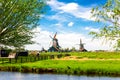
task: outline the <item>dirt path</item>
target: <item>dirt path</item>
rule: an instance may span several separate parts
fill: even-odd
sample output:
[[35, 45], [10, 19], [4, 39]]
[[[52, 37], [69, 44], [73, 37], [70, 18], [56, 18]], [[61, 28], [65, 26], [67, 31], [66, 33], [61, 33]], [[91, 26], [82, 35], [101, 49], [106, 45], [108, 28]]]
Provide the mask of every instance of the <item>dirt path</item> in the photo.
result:
[[90, 60], [98, 60], [102, 61], [107, 60], [120, 60], [120, 59], [106, 59], [94, 58], [80, 58], [77, 56], [67, 56], [69, 57], [59, 58], [61, 59], [56, 58], [55, 60], [77, 60], [81, 61]]

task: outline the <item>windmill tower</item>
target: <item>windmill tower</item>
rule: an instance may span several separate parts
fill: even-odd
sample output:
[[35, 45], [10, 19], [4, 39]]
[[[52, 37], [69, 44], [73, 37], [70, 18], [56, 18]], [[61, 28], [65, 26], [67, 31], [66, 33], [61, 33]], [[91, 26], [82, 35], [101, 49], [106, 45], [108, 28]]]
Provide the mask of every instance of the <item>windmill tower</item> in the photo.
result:
[[50, 36], [50, 37], [52, 40], [52, 46], [47, 50], [51, 52], [60, 51], [60, 47], [58, 41], [57, 37], [56, 39], [57, 33], [57, 31], [54, 36], [55, 37]]
[[84, 42], [83, 44], [81, 38], [80, 40], [80, 44], [78, 44], [79, 46], [79, 50], [82, 52], [88, 51], [84, 48]]

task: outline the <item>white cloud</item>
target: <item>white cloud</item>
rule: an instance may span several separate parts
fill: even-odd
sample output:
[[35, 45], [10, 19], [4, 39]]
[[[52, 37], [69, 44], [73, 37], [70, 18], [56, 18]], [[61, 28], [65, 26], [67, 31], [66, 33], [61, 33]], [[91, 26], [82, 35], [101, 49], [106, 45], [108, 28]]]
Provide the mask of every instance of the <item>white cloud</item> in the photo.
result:
[[91, 18], [91, 15], [90, 11], [91, 13], [91, 8], [86, 8], [81, 6], [76, 3], [69, 3], [61, 7], [59, 7], [60, 10], [66, 13], [68, 13], [76, 17], [77, 18], [81, 18], [89, 20], [91, 20], [90, 16]]
[[48, 5], [53, 9], [51, 10], [58, 11], [60, 13], [67, 13], [72, 15], [76, 17], [77, 18], [82, 18], [88, 20], [94, 20], [94, 18], [91, 18], [91, 8], [89, 8], [83, 7], [79, 5], [76, 3], [66, 3], [60, 2], [56, 0], [50, 0], [49, 2], [48, 0]]
[[56, 14], [54, 15], [45, 17], [51, 20], [56, 20], [60, 22], [64, 22], [68, 20], [64, 17], [66, 16], [61, 16], [61, 14]]
[[79, 5], [76, 3], [69, 3], [67, 4], [62, 6], [57, 9], [59, 9], [64, 11], [65, 12], [70, 12], [75, 11], [79, 9]]
[[53, 10], [55, 11], [60, 7], [66, 4], [62, 3], [64, 2], [59, 2], [56, 0], [48, 0], [47, 3], [52, 9]]
[[[102, 45], [102, 40], [95, 39], [94, 41], [90, 41], [93, 39], [84, 36], [83, 34], [73, 33], [69, 33], [65, 32], [63, 33], [59, 33], [57, 34], [57, 38], [59, 43], [62, 48], [69, 48], [76, 47], [74, 48], [79, 49], [79, 46], [75, 44], [79, 44], [80, 37], [82, 40], [84, 44], [85, 42], [85, 48], [88, 50], [110, 50], [111, 48], [109, 44], [110, 43], [108, 43], [104, 45]], [[38, 28], [34, 29], [36, 30], [41, 33], [36, 33], [34, 38], [32, 39], [38, 43], [40, 44], [27, 45], [26, 48], [26, 49], [33, 50], [41, 50], [42, 47], [45, 47], [43, 48], [48, 49], [50, 46], [51, 38], [48, 36], [51, 35], [53, 36], [55, 34], [52, 32], [47, 31], [40, 29], [42, 28]]]
[[56, 23], [58, 24], [55, 24], [55, 26], [60, 27], [64, 26], [60, 23]]
[[71, 27], [75, 24], [73, 22], [69, 22], [68, 25], [70, 27]]
[[36, 44], [28, 45], [27, 44], [26, 49], [33, 50], [41, 50], [42, 47], [46, 48], [47, 50], [49, 46], [49, 44], [51, 40], [49, 36], [49, 35], [53, 33], [46, 31], [45, 31], [38, 27], [39, 28], [37, 28], [32, 31], [37, 32], [36, 34], [35, 32], [35, 35], [33, 39], [32, 40], [36, 42]]
[[85, 26], [85, 30], [97, 32], [99, 32], [99, 29], [98, 28], [86, 27]]

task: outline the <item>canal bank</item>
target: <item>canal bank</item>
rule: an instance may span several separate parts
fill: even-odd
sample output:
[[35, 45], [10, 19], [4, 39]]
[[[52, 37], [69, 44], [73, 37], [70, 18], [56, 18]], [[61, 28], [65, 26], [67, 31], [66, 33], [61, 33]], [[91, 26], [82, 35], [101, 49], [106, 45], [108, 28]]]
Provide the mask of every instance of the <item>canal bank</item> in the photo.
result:
[[10, 72], [16, 71], [26, 73], [49, 73], [64, 74], [79, 75], [98, 75], [102, 76], [100, 75], [109, 76], [120, 76], [120, 63], [119, 65], [120, 61], [118, 60], [102, 60], [104, 61], [96, 60], [85, 60], [81, 61], [75, 60], [44, 60], [42, 61], [32, 62], [22, 63], [18, 63], [12, 64], [8, 63], [4, 64], [0, 64], [0, 71], [12, 71]]

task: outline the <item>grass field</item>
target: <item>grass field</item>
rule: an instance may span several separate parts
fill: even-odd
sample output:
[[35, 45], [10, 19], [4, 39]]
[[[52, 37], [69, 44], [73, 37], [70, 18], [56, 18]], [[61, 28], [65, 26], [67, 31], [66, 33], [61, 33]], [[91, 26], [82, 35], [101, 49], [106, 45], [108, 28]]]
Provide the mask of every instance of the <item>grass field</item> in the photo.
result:
[[73, 56], [77, 56], [82, 58], [86, 58], [84, 57], [89, 58], [93, 58], [106, 59], [120, 59], [120, 52], [76, 52], [78, 53], [74, 52], [69, 53]]
[[[76, 56], [77, 59], [69, 60], [72, 58], [62, 60], [62, 58], [58, 59], [54, 58], [56, 59], [49, 60], [51, 59], [47, 60], [42, 60], [34, 62], [20, 63], [16, 63], [12, 64], [8, 63], [4, 64], [0, 64], [0, 70], [7, 71], [14, 71], [27, 72], [42, 73], [46, 72], [55, 73], [75, 74], [79, 75], [83, 74], [90, 75], [94, 74], [95, 75], [105, 75], [120, 76], [120, 53], [118, 52], [84, 52], [86, 53], [80, 52], [81, 53], [76, 52], [72, 52], [68, 54], [72, 55], [67, 57]], [[52, 54], [50, 53], [43, 53], [43, 55], [46, 54]], [[84, 60], [84, 58], [87, 58], [87, 60]], [[56, 53], [59, 54], [61, 53]], [[105, 60], [100, 60], [103, 59]], [[55, 52], [54, 54], [56, 54]], [[62, 54], [64, 54], [63, 52]], [[82, 60], [79, 60], [80, 59]]]

